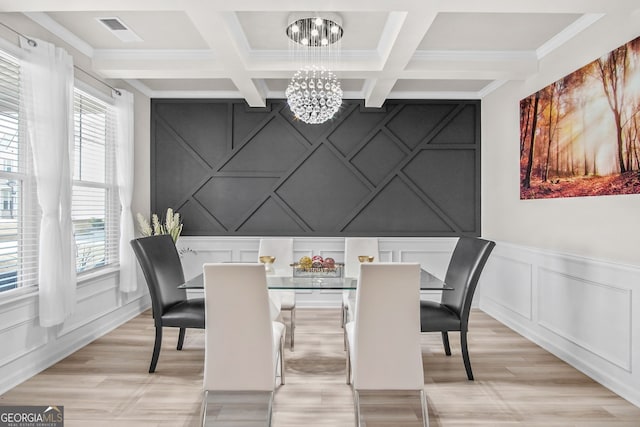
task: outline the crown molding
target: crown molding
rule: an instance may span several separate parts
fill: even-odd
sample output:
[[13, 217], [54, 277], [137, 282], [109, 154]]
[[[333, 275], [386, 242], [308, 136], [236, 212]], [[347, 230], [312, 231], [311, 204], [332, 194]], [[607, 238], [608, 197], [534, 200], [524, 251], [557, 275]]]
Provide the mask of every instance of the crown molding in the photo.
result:
[[605, 14], [599, 13], [590, 13], [583, 15], [545, 43], [536, 50], [536, 55], [539, 60], [543, 58], [550, 53], [563, 45], [571, 39], [586, 29], [605, 16]]
[[45, 13], [41, 12], [25, 12], [24, 15], [45, 29], [58, 37], [91, 59], [94, 53], [93, 47], [65, 28], [55, 21]]

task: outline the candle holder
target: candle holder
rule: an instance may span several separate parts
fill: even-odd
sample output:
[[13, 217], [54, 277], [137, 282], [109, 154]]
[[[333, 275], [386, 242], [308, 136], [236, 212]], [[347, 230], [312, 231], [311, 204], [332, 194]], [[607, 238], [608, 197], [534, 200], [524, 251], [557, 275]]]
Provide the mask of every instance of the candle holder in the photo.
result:
[[362, 255], [361, 255], [357, 257], [361, 263], [366, 262], [373, 262], [374, 260], [374, 256]]
[[272, 256], [259, 256], [259, 261], [265, 265], [265, 271], [268, 273], [272, 273], [274, 272], [273, 265], [276, 259], [276, 257]]

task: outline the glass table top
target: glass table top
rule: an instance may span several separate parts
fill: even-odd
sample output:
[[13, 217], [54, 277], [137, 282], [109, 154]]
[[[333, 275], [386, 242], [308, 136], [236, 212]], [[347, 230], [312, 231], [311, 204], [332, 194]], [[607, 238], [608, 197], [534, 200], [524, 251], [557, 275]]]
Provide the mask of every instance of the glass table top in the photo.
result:
[[[346, 277], [303, 277], [281, 276], [267, 274], [267, 284], [269, 289], [280, 290], [313, 290], [317, 289], [328, 290], [355, 290], [357, 287], [357, 279]], [[453, 288], [447, 287], [443, 281], [425, 270], [421, 270], [420, 285], [420, 290], [453, 290]], [[178, 286], [179, 288], [186, 289], [204, 289], [204, 283], [203, 274], [201, 274]]]

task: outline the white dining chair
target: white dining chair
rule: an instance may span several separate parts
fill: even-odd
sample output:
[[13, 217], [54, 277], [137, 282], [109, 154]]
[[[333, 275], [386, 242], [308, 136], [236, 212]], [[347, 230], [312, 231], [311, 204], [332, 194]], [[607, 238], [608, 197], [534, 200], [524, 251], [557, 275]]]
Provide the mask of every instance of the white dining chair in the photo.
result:
[[205, 304], [206, 308], [205, 353], [203, 383], [204, 393], [226, 391], [264, 391], [273, 393], [278, 370], [280, 374], [280, 383], [285, 385], [284, 346], [284, 335], [285, 327], [282, 323], [271, 320], [265, 270], [263, 265], [254, 263], [214, 263], [204, 265]]
[[[358, 257], [363, 255], [374, 256], [374, 262], [379, 262], [379, 245], [378, 238], [360, 237], [345, 237], [344, 270], [344, 276], [357, 279], [359, 275], [361, 262], [359, 261]], [[355, 293], [352, 291], [344, 291], [342, 298], [342, 326], [353, 317], [355, 308]]]
[[357, 424], [360, 424], [359, 392], [365, 390], [390, 390], [419, 391], [422, 408], [423, 425], [428, 426], [428, 413], [426, 396], [424, 392], [424, 378], [420, 340], [420, 265], [416, 263], [363, 263], [360, 267], [360, 275], [356, 292], [356, 302], [357, 308], [354, 320], [345, 325], [347, 340], [347, 384], [352, 383]]
[[[272, 265], [273, 274], [280, 276], [292, 276], [293, 250], [293, 238], [261, 238], [259, 246], [258, 259], [262, 256], [272, 256], [276, 258]], [[294, 344], [295, 332], [296, 296], [295, 291], [269, 290], [269, 294], [274, 304], [282, 310], [290, 312], [290, 347], [293, 351]]]

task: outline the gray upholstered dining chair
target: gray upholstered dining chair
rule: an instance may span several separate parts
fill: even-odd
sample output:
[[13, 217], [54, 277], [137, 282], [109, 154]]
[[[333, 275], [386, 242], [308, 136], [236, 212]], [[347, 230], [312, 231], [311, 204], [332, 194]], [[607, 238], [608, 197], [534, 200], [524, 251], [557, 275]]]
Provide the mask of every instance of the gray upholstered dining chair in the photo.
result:
[[155, 372], [161, 348], [163, 327], [179, 327], [177, 350], [181, 350], [183, 346], [186, 328], [196, 328], [203, 329], [205, 325], [205, 306], [203, 298], [187, 299], [186, 290], [177, 287], [185, 281], [183, 271], [178, 252], [170, 235], [158, 235], [133, 239], [130, 243], [144, 274], [151, 298], [153, 315], [155, 327], [155, 342], [149, 372]]
[[460, 331], [461, 349], [465, 368], [469, 381], [474, 379], [471, 367], [468, 349], [467, 338], [470, 309], [477, 284], [484, 267], [495, 245], [495, 242], [477, 238], [464, 236], [459, 238], [449, 263], [445, 278], [446, 286], [454, 289], [449, 291], [443, 291], [440, 303], [422, 300], [420, 304], [421, 332], [441, 332], [446, 356], [451, 356], [448, 333], [450, 331]]

